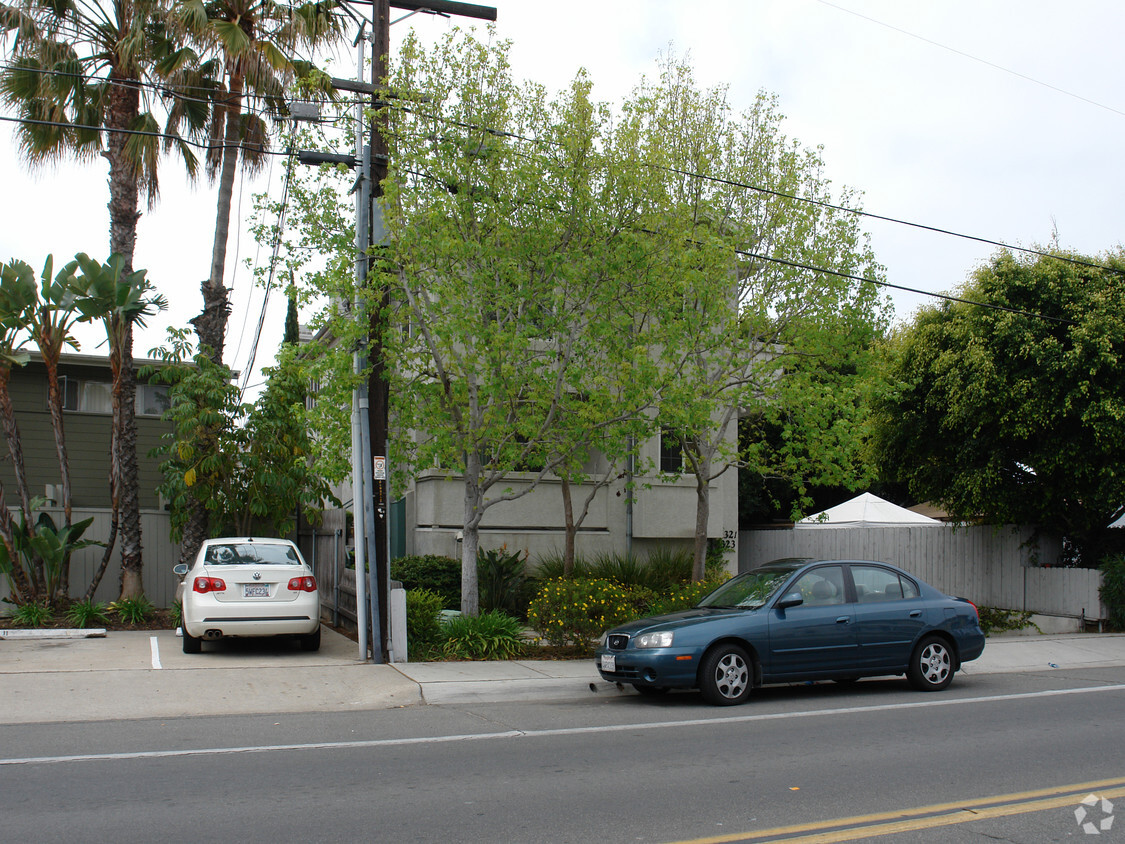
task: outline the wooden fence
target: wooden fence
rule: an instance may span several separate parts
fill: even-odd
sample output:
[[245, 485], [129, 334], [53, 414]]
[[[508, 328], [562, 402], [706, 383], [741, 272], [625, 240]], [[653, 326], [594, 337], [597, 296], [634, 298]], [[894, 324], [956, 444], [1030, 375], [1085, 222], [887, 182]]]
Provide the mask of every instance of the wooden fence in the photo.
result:
[[739, 534], [739, 571], [744, 571], [779, 557], [802, 557], [882, 561], [895, 564], [946, 593], [965, 597], [982, 606], [1093, 620], [1108, 618], [1098, 592], [1103, 578], [1097, 570], [1054, 567], [1061, 554], [1061, 544], [1056, 538], [1036, 536], [1030, 528], [954, 527], [944, 525], [883, 528], [823, 528], [744, 531]]

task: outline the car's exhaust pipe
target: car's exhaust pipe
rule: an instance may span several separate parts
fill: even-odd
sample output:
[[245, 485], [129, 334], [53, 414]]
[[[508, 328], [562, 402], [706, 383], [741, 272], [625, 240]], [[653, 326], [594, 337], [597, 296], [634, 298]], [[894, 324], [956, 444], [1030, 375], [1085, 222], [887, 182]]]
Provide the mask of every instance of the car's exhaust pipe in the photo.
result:
[[215, 629], [210, 629], [205, 632], [203, 636], [204, 640], [213, 641], [222, 638], [222, 631]]

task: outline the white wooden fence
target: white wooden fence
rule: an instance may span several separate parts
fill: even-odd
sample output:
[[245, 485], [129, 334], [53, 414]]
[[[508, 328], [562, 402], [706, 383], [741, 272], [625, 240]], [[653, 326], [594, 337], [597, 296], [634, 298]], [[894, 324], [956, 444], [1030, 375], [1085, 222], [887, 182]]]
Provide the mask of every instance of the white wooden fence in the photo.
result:
[[953, 527], [944, 525], [882, 528], [821, 528], [742, 531], [739, 535], [739, 571], [744, 571], [780, 557], [802, 557], [882, 561], [895, 564], [946, 593], [965, 597], [982, 606], [1093, 620], [1108, 618], [1098, 593], [1103, 577], [1097, 570], [1054, 567], [1061, 554], [1061, 544], [1057, 538], [1036, 536], [1030, 528], [1010, 527]]

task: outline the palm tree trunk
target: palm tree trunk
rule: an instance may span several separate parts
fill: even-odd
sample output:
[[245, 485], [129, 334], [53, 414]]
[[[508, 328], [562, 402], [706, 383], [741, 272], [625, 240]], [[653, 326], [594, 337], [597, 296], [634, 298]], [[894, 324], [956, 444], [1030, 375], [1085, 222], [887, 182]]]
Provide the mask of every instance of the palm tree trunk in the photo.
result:
[[201, 345], [208, 348], [213, 361], [221, 364], [224, 350], [226, 321], [230, 311], [229, 292], [224, 284], [225, 266], [234, 184], [240, 152], [240, 133], [243, 78], [239, 73], [231, 73], [219, 186], [210, 278], [201, 287], [204, 303], [203, 312], [193, 320]]
[[[115, 367], [113, 393], [113, 436], [111, 468], [116, 480], [113, 523], [120, 526], [122, 537], [121, 570], [121, 599], [143, 595], [143, 564], [139, 507], [139, 478], [136, 453], [135, 382], [132, 360], [132, 327], [111, 326], [110, 335], [120, 339], [119, 348], [110, 350], [111, 366]], [[138, 212], [138, 172], [125, 149], [130, 135], [123, 132], [108, 132], [106, 153], [110, 166], [110, 231], [111, 251], [125, 257], [123, 275], [132, 274]], [[139, 113], [139, 88], [127, 84], [111, 84], [107, 126], [130, 128]]]
[[136, 383], [132, 357], [132, 325], [118, 316], [112, 316], [110, 334], [121, 340], [117, 352], [111, 351], [111, 363], [114, 381], [113, 394], [116, 435], [114, 461], [117, 474], [117, 492], [121, 540], [121, 598], [135, 598], [144, 595], [142, 541], [140, 520], [139, 471], [137, 457], [137, 434], [135, 412]]
[[[58, 377], [58, 356], [45, 343], [41, 343], [48, 382], [48, 403], [60, 474], [62, 490], [61, 494], [65, 526], [69, 527], [72, 523], [72, 494], [62, 408], [62, 399]], [[60, 570], [54, 578], [48, 576], [46, 583], [52, 583], [53, 587], [45, 597], [52, 602], [69, 596], [69, 571], [70, 555], [69, 551], [64, 554], [60, 564]]]

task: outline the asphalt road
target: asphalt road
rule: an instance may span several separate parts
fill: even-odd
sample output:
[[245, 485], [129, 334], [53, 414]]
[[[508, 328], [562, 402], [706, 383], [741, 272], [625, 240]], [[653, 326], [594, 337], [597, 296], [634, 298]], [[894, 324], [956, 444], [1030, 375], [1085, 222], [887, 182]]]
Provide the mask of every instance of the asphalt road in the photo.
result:
[[[0, 833], [6, 841], [148, 842], [162, 840], [278, 842], [297, 841], [490, 842], [872, 840], [903, 842], [1121, 840], [1121, 827], [1089, 839], [1075, 819], [1075, 810], [1089, 793], [1102, 792], [1125, 813], [1125, 667], [962, 677], [940, 695], [913, 692], [900, 680], [867, 681], [849, 687], [824, 684], [766, 688], [746, 707], [714, 710], [688, 692], [654, 700], [625, 696], [567, 703], [452, 705], [355, 712], [303, 712], [269, 716], [209, 714], [198, 717], [1, 726], [0, 735]], [[1108, 818], [1099, 802], [1086, 813], [1091, 820]]]

